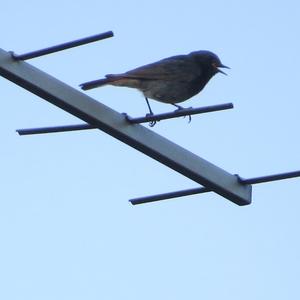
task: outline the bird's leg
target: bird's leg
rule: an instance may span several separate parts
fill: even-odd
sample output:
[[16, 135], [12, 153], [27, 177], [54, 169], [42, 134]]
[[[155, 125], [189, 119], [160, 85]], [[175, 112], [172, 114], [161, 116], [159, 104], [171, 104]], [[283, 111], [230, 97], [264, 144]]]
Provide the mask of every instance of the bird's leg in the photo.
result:
[[[174, 106], [177, 107], [177, 110], [184, 110], [185, 108], [181, 106], [174, 103], [170, 103]], [[191, 115], [188, 115], [189, 120], [188, 123], [192, 122], [191, 121]], [[185, 115], [184, 118], [186, 117]]]
[[154, 114], [151, 108], [149, 101], [147, 97], [145, 97], [146, 102], [149, 110], [149, 114], [152, 115]]
[[185, 108], [181, 106], [174, 103], [172, 103], [170, 104], [176, 107], [177, 107], [178, 110], [182, 110]]
[[[147, 97], [145, 97], [146, 102], [149, 110], [149, 114], [146, 114], [146, 116], [150, 115], [154, 115], [154, 114], [151, 108], [149, 101]], [[149, 126], [151, 127], [155, 126], [156, 122], [157, 121], [151, 121], [150, 123], [149, 121]]]

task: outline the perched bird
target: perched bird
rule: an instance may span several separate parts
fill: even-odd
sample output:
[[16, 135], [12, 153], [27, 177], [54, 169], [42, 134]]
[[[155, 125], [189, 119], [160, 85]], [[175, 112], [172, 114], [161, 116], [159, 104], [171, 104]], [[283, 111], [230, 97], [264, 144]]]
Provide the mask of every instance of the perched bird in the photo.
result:
[[189, 53], [186, 55], [180, 55], [169, 57], [153, 63], [145, 65], [121, 74], [109, 74], [105, 76], [106, 78], [87, 82], [80, 85], [83, 90], [87, 90], [99, 87], [107, 84], [117, 86], [123, 86], [138, 89], [144, 94], [150, 113], [153, 114], [148, 99], [149, 98], [165, 103], [171, 104], [181, 109], [183, 108], [176, 104], [187, 100], [201, 91], [212, 77], [219, 72], [225, 74], [220, 68], [229, 68], [221, 63], [217, 55], [209, 51], [202, 50]]

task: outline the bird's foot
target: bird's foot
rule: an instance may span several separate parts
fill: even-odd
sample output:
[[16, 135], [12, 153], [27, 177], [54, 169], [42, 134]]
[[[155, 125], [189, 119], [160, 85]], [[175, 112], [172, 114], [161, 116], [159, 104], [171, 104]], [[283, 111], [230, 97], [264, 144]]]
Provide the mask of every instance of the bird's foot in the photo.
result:
[[[191, 115], [188, 115], [188, 123], [191, 123], [192, 118]], [[185, 115], [184, 118], [186, 117]]]
[[[149, 124], [150, 127], [154, 127], [156, 125], [157, 121], [150, 121]], [[153, 112], [149, 112], [151, 113], [146, 114], [146, 117], [150, 117], [154, 115]]]
[[150, 121], [149, 124], [150, 127], [154, 127], [156, 125], [157, 121]]
[[180, 110], [184, 110], [185, 108], [179, 105], [172, 103], [171, 104], [177, 108], [175, 111]]
[[[178, 111], [192, 109], [192, 107], [185, 108], [181, 106], [176, 104], [171, 104], [176, 107], [178, 108], [174, 111]], [[188, 123], [191, 123], [192, 117], [191, 119], [191, 115], [187, 115], [185, 116], [184, 117], [184, 118], [188, 116]]]

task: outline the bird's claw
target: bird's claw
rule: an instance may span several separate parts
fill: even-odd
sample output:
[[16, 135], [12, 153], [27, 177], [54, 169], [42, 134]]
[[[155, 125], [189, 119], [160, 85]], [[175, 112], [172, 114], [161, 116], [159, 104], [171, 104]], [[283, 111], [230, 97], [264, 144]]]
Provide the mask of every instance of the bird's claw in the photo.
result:
[[192, 118], [191, 115], [186, 115], [182, 117], [184, 118], [188, 117], [188, 123], [191, 123]]
[[[192, 109], [192, 107], [185, 108], [181, 106], [177, 105], [174, 104], [175, 107], [176, 105], [177, 109], [174, 111], [179, 111]], [[186, 118], [186, 116], [188, 116], [188, 123], [191, 123], [192, 117], [191, 119], [191, 115], [186, 115], [183, 117]]]
[[150, 121], [149, 124], [150, 127], [154, 127], [156, 125], [157, 121]]
[[[153, 120], [149, 122], [149, 126], [152, 127], [154, 127], [156, 125], [157, 121]], [[154, 115], [153, 112], [151, 113], [146, 114], [146, 117], [150, 117]]]

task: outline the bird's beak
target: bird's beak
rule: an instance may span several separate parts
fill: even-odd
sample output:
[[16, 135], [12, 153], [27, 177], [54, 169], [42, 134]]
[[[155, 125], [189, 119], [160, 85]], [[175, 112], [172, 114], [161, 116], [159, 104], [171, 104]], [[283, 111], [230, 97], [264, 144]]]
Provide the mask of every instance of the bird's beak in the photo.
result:
[[231, 68], [222, 64], [221, 64], [217, 66], [216, 67], [218, 71], [219, 72], [225, 75], [228, 75], [223, 71], [218, 68], [225, 68], [229, 69]]

